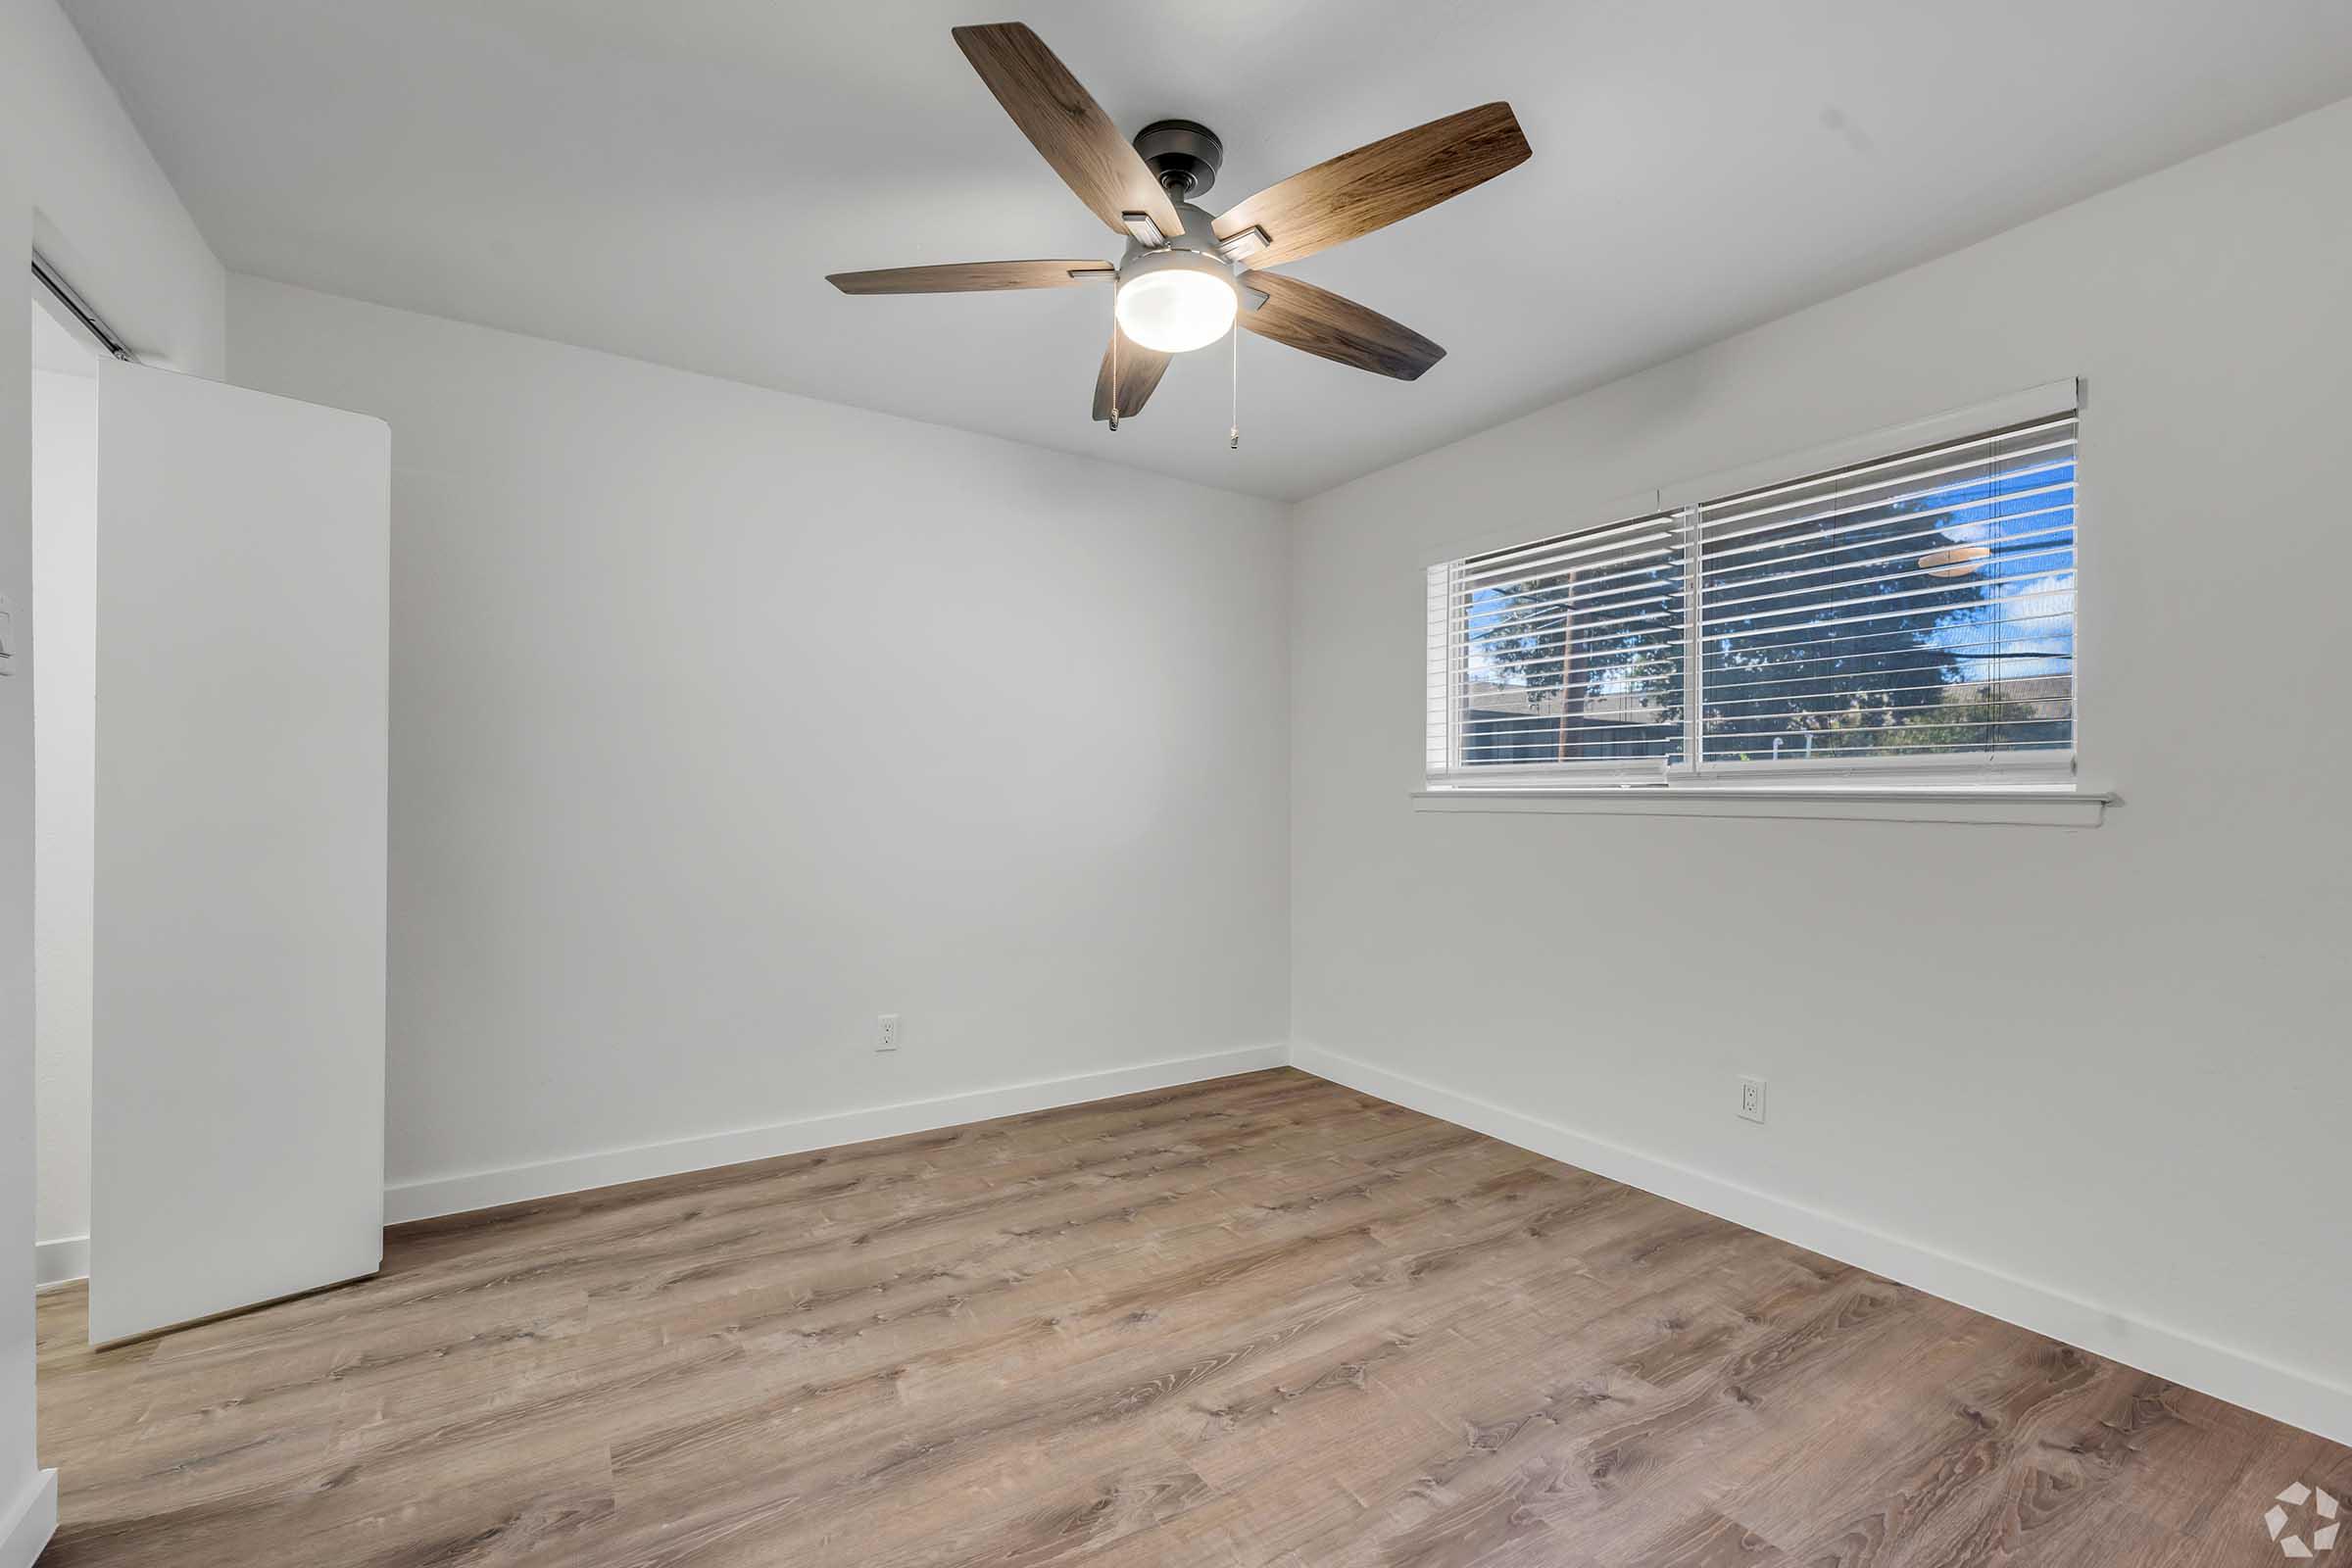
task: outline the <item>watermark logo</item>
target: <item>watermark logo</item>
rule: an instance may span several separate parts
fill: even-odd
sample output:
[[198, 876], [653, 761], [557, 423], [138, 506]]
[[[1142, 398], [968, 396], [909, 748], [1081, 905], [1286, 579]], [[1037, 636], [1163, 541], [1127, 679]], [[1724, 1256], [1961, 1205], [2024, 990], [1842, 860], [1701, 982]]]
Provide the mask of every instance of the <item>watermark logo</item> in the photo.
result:
[[2338, 1499], [2325, 1491], [2297, 1482], [2281, 1492], [2262, 1518], [2269, 1534], [2286, 1559], [2312, 1559], [2335, 1546], [2341, 1526]]

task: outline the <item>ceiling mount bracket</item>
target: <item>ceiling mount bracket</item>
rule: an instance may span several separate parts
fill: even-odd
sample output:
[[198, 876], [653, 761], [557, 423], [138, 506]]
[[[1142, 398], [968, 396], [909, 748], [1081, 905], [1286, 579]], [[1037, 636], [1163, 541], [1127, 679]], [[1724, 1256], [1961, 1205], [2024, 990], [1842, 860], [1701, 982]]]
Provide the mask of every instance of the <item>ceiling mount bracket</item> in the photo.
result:
[[1175, 202], [1195, 201], [1211, 189], [1225, 154], [1221, 139], [1205, 125], [1187, 120], [1165, 120], [1152, 122], [1135, 135], [1132, 145]]

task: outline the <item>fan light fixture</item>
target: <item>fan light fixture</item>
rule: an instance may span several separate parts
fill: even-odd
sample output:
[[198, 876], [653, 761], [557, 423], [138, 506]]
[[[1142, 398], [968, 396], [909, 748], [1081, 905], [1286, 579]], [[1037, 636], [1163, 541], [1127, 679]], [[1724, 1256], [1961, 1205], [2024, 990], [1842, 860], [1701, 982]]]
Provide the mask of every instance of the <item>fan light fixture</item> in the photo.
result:
[[1217, 340], [1234, 326], [1240, 300], [1229, 269], [1210, 257], [1191, 250], [1173, 249], [1137, 256], [1124, 267], [1114, 302], [1115, 318], [1124, 336], [1145, 349], [1170, 354], [1197, 350]]
[[1060, 288], [1111, 282], [1113, 323], [1093, 385], [1092, 417], [1113, 428], [1143, 409], [1176, 355], [1202, 349], [1231, 332], [1234, 416], [1228, 446], [1237, 448], [1241, 331], [1356, 369], [1410, 382], [1446, 357], [1442, 345], [1366, 307], [1274, 270], [1412, 217], [1527, 162], [1532, 151], [1508, 103], [1489, 101], [1324, 160], [1211, 215], [1197, 205], [1213, 187], [1225, 158], [1223, 142], [1209, 126], [1184, 118], [1153, 121], [1129, 139], [1031, 27], [1014, 22], [955, 26], [953, 38], [998, 104], [1077, 197], [1126, 246], [1119, 263], [1063, 257], [906, 267], [830, 273], [827, 280], [847, 295], [894, 295]]

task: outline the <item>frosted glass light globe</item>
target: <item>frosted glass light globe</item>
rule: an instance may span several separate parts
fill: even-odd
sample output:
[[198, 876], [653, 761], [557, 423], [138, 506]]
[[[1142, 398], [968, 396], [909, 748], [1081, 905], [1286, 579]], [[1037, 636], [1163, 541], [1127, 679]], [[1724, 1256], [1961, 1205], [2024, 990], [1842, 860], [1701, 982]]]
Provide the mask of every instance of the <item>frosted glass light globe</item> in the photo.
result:
[[1233, 326], [1238, 309], [1238, 293], [1224, 270], [1204, 260], [1200, 266], [1166, 265], [1127, 278], [1119, 286], [1113, 309], [1119, 328], [1131, 341], [1147, 349], [1169, 354], [1200, 349], [1219, 339]]

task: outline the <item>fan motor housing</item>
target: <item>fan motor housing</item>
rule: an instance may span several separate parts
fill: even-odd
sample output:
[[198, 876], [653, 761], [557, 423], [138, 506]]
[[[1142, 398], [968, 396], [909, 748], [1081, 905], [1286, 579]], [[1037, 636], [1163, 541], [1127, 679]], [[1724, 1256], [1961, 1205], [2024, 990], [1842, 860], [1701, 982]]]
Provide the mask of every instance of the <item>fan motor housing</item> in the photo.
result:
[[1232, 276], [1238, 270], [1226, 258], [1214, 230], [1211, 215], [1188, 201], [1178, 200], [1174, 206], [1185, 226], [1181, 232], [1166, 236], [1158, 246], [1148, 246], [1131, 236], [1115, 270], [1122, 280], [1163, 265], [1199, 266], [1203, 263], [1212, 263]]
[[1152, 122], [1136, 134], [1131, 143], [1164, 187], [1180, 201], [1197, 199], [1210, 190], [1222, 163], [1224, 149], [1220, 138], [1205, 125], [1187, 120], [1165, 120]]

